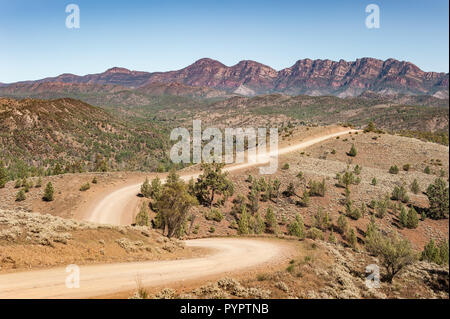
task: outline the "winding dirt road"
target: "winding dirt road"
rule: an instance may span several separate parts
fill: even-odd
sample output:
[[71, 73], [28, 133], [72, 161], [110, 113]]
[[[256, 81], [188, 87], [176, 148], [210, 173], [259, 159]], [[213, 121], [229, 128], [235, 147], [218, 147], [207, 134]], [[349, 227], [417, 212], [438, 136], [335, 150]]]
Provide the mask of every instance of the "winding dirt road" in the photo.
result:
[[[156, 286], [185, 280], [206, 278], [206, 277], [263, 265], [274, 261], [283, 256], [286, 251], [286, 247], [274, 241], [255, 239], [217, 238], [185, 241], [187, 246], [211, 249], [215, 252], [204, 257], [180, 260], [125, 263], [80, 266], [80, 288], [66, 288], [66, 279], [68, 275], [65, 268], [57, 268], [0, 275], [0, 298], [83, 298], [130, 290], [136, 288], [136, 278], [140, 279], [142, 286]], [[86, 212], [85, 219], [93, 222], [118, 225], [123, 224], [130, 224], [139, 201], [138, 195], [140, 184], [128, 186], [115, 190], [96, 203], [92, 210]], [[334, 137], [346, 134], [355, 130], [340, 128], [333, 132], [288, 146], [279, 149], [279, 155], [294, 151], [299, 150]], [[225, 171], [233, 171], [256, 165], [247, 163], [226, 167]], [[181, 176], [186, 180], [198, 176], [199, 172]]]

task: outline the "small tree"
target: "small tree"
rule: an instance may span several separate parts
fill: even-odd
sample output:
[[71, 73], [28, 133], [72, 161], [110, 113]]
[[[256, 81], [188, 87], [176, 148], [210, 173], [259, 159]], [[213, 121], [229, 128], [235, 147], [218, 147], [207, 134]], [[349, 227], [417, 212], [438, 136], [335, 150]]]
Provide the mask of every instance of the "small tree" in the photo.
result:
[[273, 233], [277, 233], [278, 229], [278, 224], [272, 207], [268, 207], [266, 213], [265, 218], [265, 222], [267, 227], [266, 229]]
[[412, 263], [417, 259], [409, 241], [405, 239], [402, 239], [396, 234], [392, 236], [388, 236], [381, 234], [378, 230], [374, 230], [366, 239], [366, 249], [371, 253], [379, 257], [380, 261], [387, 271], [385, 278], [390, 284], [396, 274], [406, 266]]
[[4, 188], [6, 184], [6, 183], [9, 179], [8, 173], [3, 161], [0, 161], [0, 188]]
[[222, 168], [224, 167], [224, 163], [203, 163], [201, 166], [203, 173], [199, 176], [195, 185], [197, 193], [197, 197], [200, 203], [211, 207], [214, 201], [216, 195], [222, 195], [225, 199], [233, 195], [234, 191], [234, 187], [233, 183], [229, 180], [227, 176], [227, 172], [222, 172]]
[[242, 209], [242, 210], [238, 223], [238, 233], [242, 235], [249, 234], [249, 220], [250, 216], [249, 216], [245, 207], [245, 205]]
[[288, 231], [289, 235], [294, 236], [301, 238], [304, 238], [305, 236], [305, 232], [304, 223], [302, 217], [298, 214], [297, 213], [295, 220], [291, 223], [288, 226]]
[[353, 143], [350, 150], [347, 154], [348, 156], [355, 157], [357, 155], [357, 151], [355, 146]]
[[412, 229], [414, 229], [418, 227], [419, 218], [417, 213], [413, 207], [411, 207], [408, 212], [407, 221], [407, 228]]
[[44, 193], [43, 200], [49, 202], [54, 200], [54, 190], [53, 186], [51, 182], [48, 182], [45, 189]]
[[36, 188], [40, 188], [42, 185], [42, 179], [40, 175], [38, 179], [38, 180], [35, 186]]
[[348, 224], [347, 217], [344, 215], [340, 215], [337, 221], [337, 227], [341, 234], [345, 234], [347, 232], [348, 228]]
[[283, 192], [283, 195], [287, 197], [291, 197], [291, 196], [295, 195], [295, 187], [293, 182], [290, 182], [288, 185], [287, 189]]
[[24, 201], [26, 198], [25, 192], [22, 188], [17, 194], [16, 196], [16, 200], [17, 202]]
[[317, 212], [313, 217], [312, 223], [314, 228], [315, 227], [318, 228], [322, 230], [326, 230], [326, 229], [330, 228], [331, 224], [331, 219], [326, 211], [323, 210], [323, 208], [319, 207]]
[[149, 218], [147, 206], [144, 202], [141, 206], [139, 213], [136, 216], [135, 221], [136, 225], [141, 226], [149, 226]]
[[409, 200], [409, 196], [407, 195], [407, 191], [404, 185], [400, 185], [402, 186], [395, 186], [392, 193], [391, 199], [394, 200], [398, 200], [404, 203], [407, 203]]
[[449, 242], [448, 240], [440, 242], [437, 246], [432, 238], [430, 241], [424, 248], [421, 255], [421, 260], [424, 260], [429, 262], [433, 262], [440, 265], [448, 264], [449, 262]]
[[420, 191], [420, 187], [417, 179], [414, 179], [410, 186], [410, 189], [414, 194], [418, 194]]
[[325, 179], [323, 179], [322, 182], [315, 181], [311, 180], [309, 184], [310, 189], [309, 190], [309, 195], [312, 196], [316, 196], [325, 197], [326, 187]]
[[389, 173], [393, 174], [397, 174], [399, 173], [399, 169], [397, 165], [394, 165], [390, 167], [389, 172]]
[[408, 214], [406, 208], [402, 205], [400, 210], [399, 221], [402, 227], [407, 227], [408, 223]]
[[336, 244], [337, 242], [337, 240], [334, 234], [333, 229], [330, 233], [328, 240], [328, 242], [333, 243], [331, 244]]
[[429, 202], [428, 216], [433, 219], [439, 219], [448, 218], [449, 214], [449, 189], [445, 182], [440, 178], [439, 178], [434, 181], [434, 183], [429, 185], [426, 192]]
[[349, 244], [352, 248], [356, 248], [357, 242], [357, 237], [354, 229], [352, 228], [346, 236], [348, 240]]
[[150, 190], [150, 198], [156, 200], [161, 196], [162, 188], [162, 184], [160, 179], [158, 178], [160, 177], [156, 177], [152, 180]]
[[151, 196], [151, 189], [150, 184], [148, 178], [146, 178], [144, 182], [141, 186], [140, 191], [143, 197], [144, 196], [146, 198], [150, 198]]

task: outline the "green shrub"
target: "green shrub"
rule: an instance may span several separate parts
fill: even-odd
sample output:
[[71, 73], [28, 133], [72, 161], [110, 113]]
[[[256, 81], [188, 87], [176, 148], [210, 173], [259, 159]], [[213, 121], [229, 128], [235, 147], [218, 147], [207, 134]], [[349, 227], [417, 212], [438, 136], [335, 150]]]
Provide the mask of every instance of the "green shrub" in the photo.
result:
[[144, 202], [141, 206], [139, 213], [136, 215], [135, 220], [136, 225], [141, 226], [149, 226], [149, 218], [147, 206]]
[[430, 240], [430, 241], [424, 248], [421, 255], [421, 260], [425, 260], [426, 261], [435, 263], [439, 265], [445, 265], [449, 263], [449, 242], [448, 240], [444, 241], [441, 241], [437, 246], [432, 238], [431, 240]]
[[84, 184], [80, 187], [80, 189], [78, 190], [82, 191], [86, 191], [90, 189], [90, 184], [88, 183]]
[[21, 190], [17, 193], [15, 201], [16, 200], [18, 202], [24, 201], [26, 198], [25, 192], [23, 189]]
[[429, 174], [431, 174], [431, 170], [429, 166], [426, 166], [424, 170], [424, 173]]
[[397, 174], [399, 173], [399, 169], [397, 165], [394, 165], [390, 167], [389, 172], [389, 173], [393, 174]]
[[348, 156], [355, 157], [357, 155], [357, 151], [355, 146], [353, 143], [350, 150], [347, 154]]
[[337, 227], [341, 234], [345, 234], [347, 232], [348, 228], [348, 224], [347, 217], [344, 215], [340, 215], [337, 221]]
[[409, 196], [407, 195], [407, 191], [403, 184], [400, 186], [395, 186], [392, 193], [391, 199], [394, 200], [398, 200], [404, 203], [407, 203], [409, 200]]
[[419, 220], [418, 214], [417, 213], [413, 207], [412, 207], [408, 210], [407, 223], [407, 228], [412, 229], [413, 229], [417, 228]]
[[323, 179], [322, 182], [315, 181], [311, 180], [309, 184], [310, 189], [309, 190], [309, 196], [318, 196], [323, 197], [325, 196], [326, 188], [325, 179]]
[[410, 164], [404, 164], [403, 167], [404, 172], [405, 171], [409, 171], [410, 169]]
[[48, 202], [49, 201], [53, 201], [54, 199], [54, 190], [53, 186], [51, 182], [48, 182], [45, 189], [44, 193], [43, 200]]
[[374, 176], [371, 182], [372, 185], [375, 186], [377, 185], [377, 180]]
[[217, 222], [221, 222], [223, 220], [224, 216], [221, 212], [220, 210], [216, 209], [211, 209], [210, 211], [205, 213], [205, 218], [208, 220], [213, 220]]
[[93, 184], [97, 184], [98, 183], [97, 178], [98, 177], [94, 177], [92, 181]]
[[318, 239], [323, 240], [324, 238], [323, 232], [321, 230], [314, 227], [307, 232], [307, 237], [311, 239], [316, 240]]
[[418, 194], [420, 191], [420, 187], [418, 183], [417, 179], [414, 179], [410, 186], [410, 190], [415, 194]]
[[448, 218], [449, 214], [449, 189], [445, 182], [440, 177], [434, 181], [434, 183], [429, 185], [426, 192], [429, 202], [429, 207], [427, 215], [433, 219], [439, 219]]
[[282, 167], [283, 170], [288, 170], [290, 167], [291, 166], [287, 163], [285, 163]]
[[298, 214], [297, 213], [295, 220], [291, 223], [288, 226], [288, 231], [289, 235], [294, 236], [301, 238], [303, 238], [305, 237], [305, 233], [304, 224], [302, 217]]
[[330, 228], [331, 224], [331, 219], [329, 215], [326, 211], [323, 210], [323, 208], [319, 207], [316, 214], [313, 217], [312, 221], [313, 227], [318, 228], [322, 230], [326, 230], [326, 229]]

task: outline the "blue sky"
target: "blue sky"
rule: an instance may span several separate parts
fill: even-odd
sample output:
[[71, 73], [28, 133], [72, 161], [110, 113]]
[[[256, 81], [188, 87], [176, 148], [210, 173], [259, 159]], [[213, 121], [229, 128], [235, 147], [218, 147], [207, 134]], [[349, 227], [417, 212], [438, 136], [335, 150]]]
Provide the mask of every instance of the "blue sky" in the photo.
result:
[[[184, 67], [203, 57], [214, 58], [229, 66], [245, 59], [254, 60], [268, 65], [278, 70], [290, 66], [302, 58], [340, 59], [351, 60], [362, 57], [389, 58], [411, 61], [426, 71], [449, 72], [449, 4], [447, 0], [411, 0], [369, 1], [353, 0], [327, 1], [323, 0], [299, 1], [232, 0], [222, 1], [187, 0], [181, 1], [168, 0], [126, 1], [75, 0], [69, 1], [45, 0], [0, 0], [0, 82], [6, 83], [24, 80], [32, 80], [64, 73], [85, 74], [102, 72], [110, 67], [119, 66], [142, 71], [168, 71]], [[65, 25], [66, 16], [65, 7], [72, 2], [80, 7], [81, 29], [67, 29]], [[381, 22], [380, 29], [367, 29], [365, 25], [366, 16], [365, 7], [371, 3], [379, 5]]]

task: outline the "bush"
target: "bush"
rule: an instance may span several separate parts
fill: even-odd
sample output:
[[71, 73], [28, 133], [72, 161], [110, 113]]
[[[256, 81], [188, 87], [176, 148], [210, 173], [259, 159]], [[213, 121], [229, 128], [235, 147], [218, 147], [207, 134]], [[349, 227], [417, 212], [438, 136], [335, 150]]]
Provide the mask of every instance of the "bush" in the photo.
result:
[[316, 240], [318, 239], [323, 240], [324, 238], [323, 232], [321, 230], [314, 227], [310, 229], [307, 234], [307, 237], [311, 239]]
[[374, 176], [371, 182], [372, 185], [375, 186], [377, 185], [377, 180]]
[[312, 196], [318, 196], [323, 197], [325, 196], [326, 188], [325, 179], [323, 179], [322, 182], [319, 182], [311, 180], [309, 184], [310, 189], [309, 190], [309, 195]]
[[3, 161], [0, 161], [0, 188], [4, 188], [6, 184], [6, 183], [9, 179], [8, 173]]
[[321, 207], [319, 207], [317, 212], [313, 217], [312, 223], [314, 228], [315, 227], [318, 228], [322, 230], [326, 230], [326, 229], [330, 228], [331, 224], [331, 220], [328, 213], [324, 211]]
[[305, 234], [304, 224], [303, 220], [301, 216], [297, 214], [295, 220], [291, 223], [288, 226], [288, 231], [289, 235], [294, 236], [301, 238], [304, 238]]
[[393, 174], [397, 174], [399, 173], [399, 169], [397, 165], [394, 165], [390, 167], [389, 172], [389, 173]]
[[424, 173], [429, 174], [431, 174], [431, 170], [429, 166], [426, 166], [424, 170]]
[[90, 189], [90, 184], [88, 183], [84, 184], [80, 187], [80, 189], [78, 190], [82, 191], [86, 191]]
[[449, 189], [444, 181], [440, 178], [435, 180], [434, 184], [430, 184], [427, 189], [426, 194], [428, 198], [429, 202], [428, 216], [433, 219], [441, 219], [448, 218], [449, 214]]
[[333, 231], [331, 231], [329, 236], [328, 241], [329, 242], [333, 244], [336, 244], [337, 242], [337, 240], [335, 236]]
[[210, 233], [214, 233], [216, 229], [215, 228], [214, 226], [211, 226], [209, 230]]
[[347, 219], [345, 215], [340, 215], [337, 221], [337, 227], [341, 234], [343, 234], [347, 233], [348, 227], [348, 223]]
[[406, 187], [405, 189], [404, 185], [400, 185], [402, 186], [395, 186], [392, 193], [391, 199], [394, 200], [398, 200], [404, 203], [407, 203], [409, 200], [409, 196], [408, 198]]
[[424, 248], [421, 255], [421, 260], [425, 260], [426, 261], [435, 263], [439, 265], [444, 265], [449, 263], [449, 241], [442, 241], [437, 246], [432, 238], [430, 241]]
[[17, 179], [14, 187], [17, 188], [23, 187], [22, 186], [22, 181], [19, 179]]
[[36, 188], [40, 188], [42, 185], [42, 178], [39, 176], [38, 180], [35, 186]]
[[410, 190], [415, 194], [418, 194], [420, 191], [420, 187], [418, 183], [417, 179], [414, 179], [410, 186]]
[[249, 234], [249, 218], [250, 218], [245, 207], [243, 205], [240, 217], [238, 223], [238, 233], [241, 235]]
[[401, 206], [399, 218], [399, 222], [402, 227], [407, 227], [408, 223], [408, 214], [406, 208], [403, 206]]
[[145, 203], [143, 203], [139, 212], [136, 216], [135, 221], [136, 225], [141, 226], [149, 226], [149, 218], [148, 211], [147, 207]]
[[19, 191], [16, 196], [16, 200], [17, 202], [24, 201], [26, 198], [25, 192], [23, 189]]
[[403, 167], [404, 172], [405, 171], [409, 171], [410, 169], [410, 164], [404, 164]]
[[355, 157], [357, 155], [357, 151], [355, 146], [353, 143], [352, 146], [350, 150], [347, 154], [348, 156]]
[[49, 202], [54, 200], [54, 190], [53, 186], [51, 182], [48, 182], [45, 189], [44, 193], [43, 200]]
[[384, 279], [391, 283], [395, 275], [406, 266], [412, 263], [417, 259], [409, 241], [405, 239], [401, 239], [396, 233], [394, 236], [388, 236], [381, 234], [378, 230], [374, 230], [366, 238], [366, 249], [371, 253], [379, 258], [381, 263], [385, 268], [387, 272]]
[[141, 191], [142, 196], [146, 198], [150, 198], [151, 196], [151, 189], [150, 184], [148, 178], [146, 178], [144, 182], [141, 186], [140, 193]]
[[209, 212], [205, 213], [205, 218], [208, 220], [213, 220], [217, 222], [221, 222], [223, 220], [224, 216], [218, 209], [211, 209]]
[[96, 177], [94, 177], [92, 181], [93, 184], [97, 184], [98, 182]]
[[407, 225], [406, 223], [407, 228], [412, 229], [413, 229], [417, 228], [419, 220], [418, 214], [417, 213], [413, 207], [411, 207], [408, 212], [407, 221]]
[[272, 207], [268, 207], [266, 213], [265, 218], [265, 222], [268, 230], [273, 233], [277, 233], [278, 229], [278, 224], [273, 210]]
[[349, 244], [352, 248], [356, 248], [357, 242], [357, 237], [354, 229], [352, 228], [346, 236]]
[[285, 163], [282, 167], [283, 170], [288, 170], [290, 167], [291, 166], [287, 163]]

